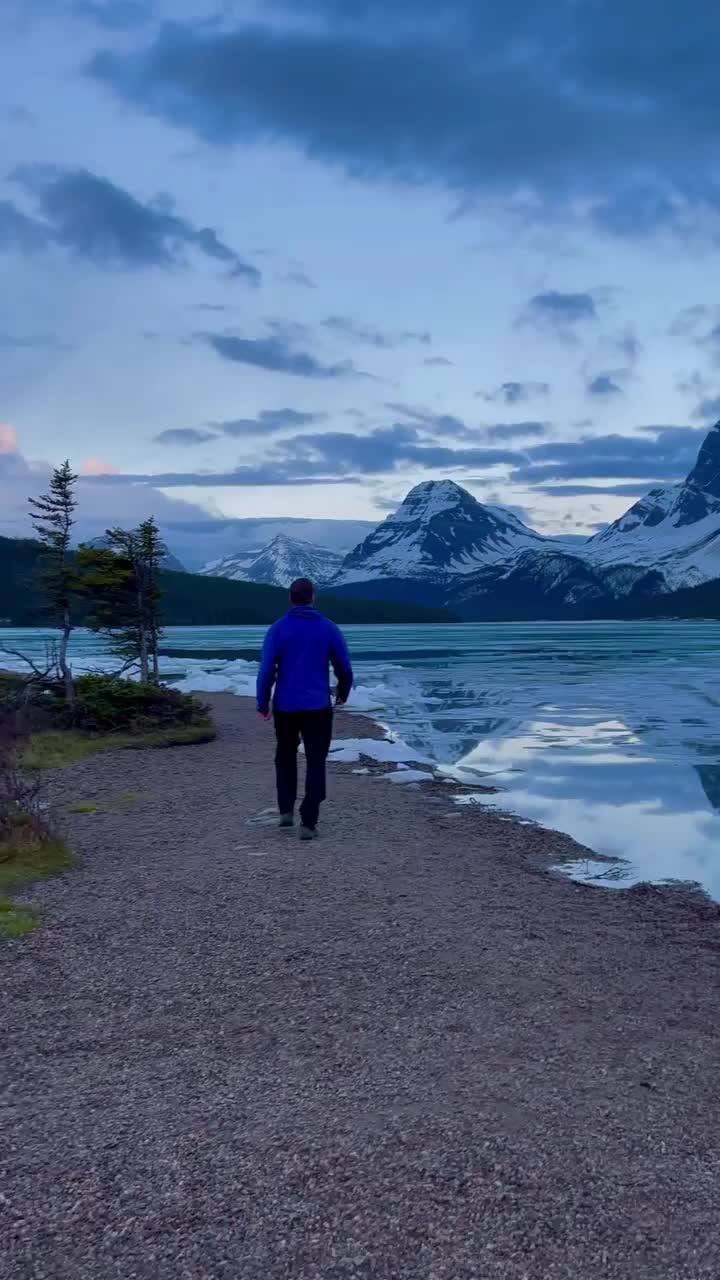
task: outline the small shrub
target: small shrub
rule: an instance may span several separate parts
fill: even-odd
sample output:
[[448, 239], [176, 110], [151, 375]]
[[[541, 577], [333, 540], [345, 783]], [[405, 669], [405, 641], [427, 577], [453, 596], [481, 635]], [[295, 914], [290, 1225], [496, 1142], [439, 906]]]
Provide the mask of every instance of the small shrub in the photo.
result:
[[58, 724], [85, 732], [104, 734], [143, 734], [159, 729], [196, 725], [209, 722], [209, 712], [196, 698], [167, 686], [140, 683], [111, 676], [87, 675], [76, 680], [74, 705], [69, 710], [65, 707], [62, 690], [57, 686], [52, 687], [48, 696], [53, 714]]
[[24, 686], [24, 682], [21, 676], [6, 672], [0, 672], [0, 709], [4, 710], [16, 707], [20, 703]]

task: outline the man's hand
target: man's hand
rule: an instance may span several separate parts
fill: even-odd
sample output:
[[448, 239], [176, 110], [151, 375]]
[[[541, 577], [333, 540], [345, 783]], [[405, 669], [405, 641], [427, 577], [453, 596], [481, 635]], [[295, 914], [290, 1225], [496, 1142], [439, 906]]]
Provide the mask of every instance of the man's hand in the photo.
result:
[[269, 709], [265, 710], [258, 709], [257, 715], [261, 720], [266, 722], [270, 720], [271, 716], [271, 713]]

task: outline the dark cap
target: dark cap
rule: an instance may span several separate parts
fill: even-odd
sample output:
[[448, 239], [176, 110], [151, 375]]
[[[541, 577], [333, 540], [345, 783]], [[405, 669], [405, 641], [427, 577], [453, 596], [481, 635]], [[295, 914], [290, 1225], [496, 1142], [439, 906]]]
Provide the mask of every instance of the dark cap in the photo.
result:
[[313, 582], [307, 578], [299, 578], [293, 582], [290, 588], [290, 596], [292, 604], [298, 606], [310, 605], [314, 599], [315, 593], [315, 588]]

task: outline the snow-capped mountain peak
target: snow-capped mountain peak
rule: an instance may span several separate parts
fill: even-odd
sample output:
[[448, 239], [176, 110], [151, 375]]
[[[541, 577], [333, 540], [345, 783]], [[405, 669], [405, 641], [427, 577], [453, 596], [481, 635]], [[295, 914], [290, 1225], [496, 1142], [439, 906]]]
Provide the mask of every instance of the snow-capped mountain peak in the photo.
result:
[[484, 506], [474, 496], [451, 480], [423, 482], [411, 490], [399, 508], [345, 559], [336, 583], [342, 585], [381, 578], [422, 579], [432, 582], [442, 582], [450, 576], [470, 573], [486, 565], [508, 558], [519, 551], [544, 545], [546, 539], [527, 527], [514, 515], [499, 508]]
[[652, 490], [609, 527], [588, 541], [580, 554], [596, 566], [625, 562], [657, 569], [668, 587], [673, 589], [693, 585], [720, 576], [720, 421], [709, 432], [702, 445], [695, 465], [684, 482]]
[[686, 480], [678, 507], [678, 525], [688, 523], [695, 519], [701, 518], [709, 512], [720, 510], [720, 420], [707, 435], [700, 449], [696, 463]]
[[437, 516], [451, 511], [457, 519], [473, 519], [474, 509], [479, 505], [476, 500], [469, 492], [450, 480], [422, 482], [410, 490], [398, 509], [388, 517], [386, 523], [405, 523], [421, 520], [428, 522]]
[[238, 552], [206, 565], [201, 572], [207, 576], [226, 577], [238, 581], [248, 581], [288, 587], [293, 580], [299, 577], [308, 577], [320, 585], [326, 584], [336, 573], [342, 562], [342, 554], [279, 533], [263, 548]]

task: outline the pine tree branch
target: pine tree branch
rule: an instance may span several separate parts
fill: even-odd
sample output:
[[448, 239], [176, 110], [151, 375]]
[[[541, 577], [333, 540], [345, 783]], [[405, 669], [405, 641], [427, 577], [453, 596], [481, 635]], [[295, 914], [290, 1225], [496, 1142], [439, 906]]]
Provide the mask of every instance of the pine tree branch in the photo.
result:
[[0, 652], [16, 658], [23, 662], [31, 668], [37, 680], [46, 681], [53, 670], [57, 671], [57, 662], [54, 660], [43, 670], [38, 667], [30, 657], [20, 651], [8, 647], [4, 645], [0, 645]]

